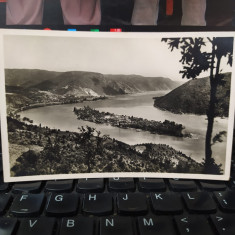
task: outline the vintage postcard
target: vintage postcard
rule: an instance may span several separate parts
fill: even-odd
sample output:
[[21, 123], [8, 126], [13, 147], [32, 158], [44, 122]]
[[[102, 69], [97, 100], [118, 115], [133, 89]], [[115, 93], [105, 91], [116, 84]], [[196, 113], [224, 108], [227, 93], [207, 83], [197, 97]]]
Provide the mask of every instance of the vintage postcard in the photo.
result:
[[234, 32], [162, 33], [144, 33], [74, 32], [15, 30], [0, 30], [1, 125], [4, 172], [4, 180], [8, 182], [17, 181], [78, 178], [115, 177], [151, 177], [192, 178], [226, 180], [229, 178], [231, 157], [234, 116], [235, 89], [233, 57], [234, 51]]

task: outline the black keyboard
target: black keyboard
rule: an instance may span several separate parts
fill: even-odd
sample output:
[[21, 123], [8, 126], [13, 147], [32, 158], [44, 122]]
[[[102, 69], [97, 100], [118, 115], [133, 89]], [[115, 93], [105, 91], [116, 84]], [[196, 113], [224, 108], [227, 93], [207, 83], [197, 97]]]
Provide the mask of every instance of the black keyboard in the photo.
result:
[[[212, 181], [141, 178], [137, 179], [129, 178], [89, 179], [27, 182], [15, 183], [4, 183], [0, 176], [0, 235], [71, 235], [168, 235], [235, 235], [235, 165], [232, 161], [232, 169], [231, 178], [229, 182]], [[0, 166], [0, 175], [2, 175], [2, 166]]]
[[235, 177], [228, 182], [212, 181], [184, 180], [170, 179], [127, 178], [93, 179], [66, 180], [39, 182], [5, 183], [1, 182], [0, 187], [0, 235], [13, 234], [25, 235], [32, 234], [49, 235], [53, 234], [104, 235], [146, 235], [201, 234], [209, 235], [216, 234], [235, 235]]

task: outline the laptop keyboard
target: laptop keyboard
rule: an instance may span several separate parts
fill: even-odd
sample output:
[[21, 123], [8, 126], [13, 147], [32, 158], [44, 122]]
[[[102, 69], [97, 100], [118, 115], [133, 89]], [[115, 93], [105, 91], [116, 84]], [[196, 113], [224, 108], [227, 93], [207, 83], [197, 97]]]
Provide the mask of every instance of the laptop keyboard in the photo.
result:
[[22, 234], [26, 235], [31, 234], [49, 235], [54, 234], [115, 235], [143, 235], [162, 234], [166, 235], [177, 234], [216, 234], [235, 235], [235, 182], [232, 178], [229, 182], [165, 179], [150, 179], [114, 178], [112, 179], [90, 179], [49, 181], [45, 182], [1, 183], [0, 188], [0, 234]]
[[[11, 183], [4, 183], [1, 176], [0, 181], [0, 235], [71, 235], [168, 235], [235, 235], [235, 164], [232, 162], [232, 169], [231, 178], [229, 182], [214, 181], [167, 179], [134, 178], [86, 179]], [[2, 174], [2, 166], [0, 166], [0, 174]]]

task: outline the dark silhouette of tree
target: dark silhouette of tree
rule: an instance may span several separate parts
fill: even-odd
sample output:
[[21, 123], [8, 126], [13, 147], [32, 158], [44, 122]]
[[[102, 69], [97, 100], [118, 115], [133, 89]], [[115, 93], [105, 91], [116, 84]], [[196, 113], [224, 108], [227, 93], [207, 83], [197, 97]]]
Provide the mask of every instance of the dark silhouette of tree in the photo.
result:
[[[214, 120], [216, 113], [215, 109], [217, 101], [216, 95], [218, 86], [224, 86], [223, 76], [221, 68], [221, 62], [224, 57], [229, 65], [232, 66], [233, 56], [233, 37], [208, 37], [202, 38], [198, 38], [163, 38], [162, 41], [167, 43], [172, 52], [175, 49], [180, 49], [182, 57], [180, 61], [183, 65], [183, 70], [179, 72], [182, 73], [182, 78], [192, 79], [196, 79], [202, 72], [206, 71], [210, 71], [210, 95], [209, 106], [207, 112], [207, 116], [208, 120], [206, 136], [205, 149], [205, 167], [204, 171], [208, 174], [217, 174], [221, 173], [220, 167], [216, 165], [214, 160], [212, 157], [212, 150], [211, 145]], [[207, 46], [208, 46], [211, 45], [209, 51]]]

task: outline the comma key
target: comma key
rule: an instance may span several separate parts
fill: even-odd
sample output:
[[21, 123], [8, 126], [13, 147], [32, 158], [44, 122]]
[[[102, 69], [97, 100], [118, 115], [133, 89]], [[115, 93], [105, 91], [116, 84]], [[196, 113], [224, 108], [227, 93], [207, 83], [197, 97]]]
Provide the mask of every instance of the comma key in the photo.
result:
[[214, 235], [210, 226], [205, 216], [197, 215], [182, 216], [184, 215], [180, 216], [175, 216], [175, 221], [180, 235], [197, 235], [201, 234], [210, 235]]
[[100, 235], [133, 235], [133, 232], [132, 221], [130, 217], [125, 217], [113, 216], [111, 217], [102, 217], [100, 220]]

